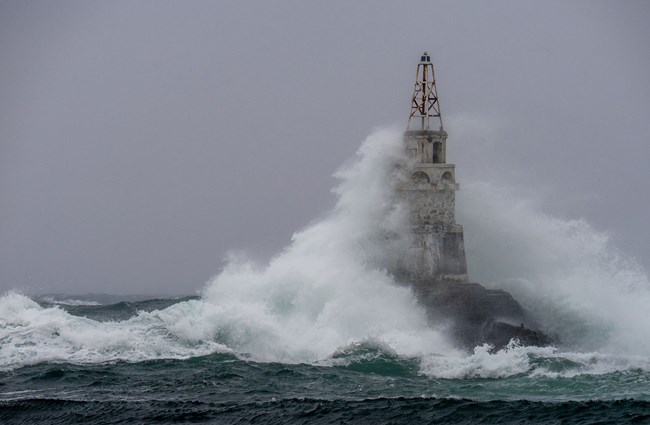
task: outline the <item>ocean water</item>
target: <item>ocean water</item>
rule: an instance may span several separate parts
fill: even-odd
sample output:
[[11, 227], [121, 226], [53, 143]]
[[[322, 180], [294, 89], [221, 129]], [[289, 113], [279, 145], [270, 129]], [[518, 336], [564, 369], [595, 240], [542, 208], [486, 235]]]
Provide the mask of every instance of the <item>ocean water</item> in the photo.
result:
[[482, 345], [469, 352], [461, 350], [448, 337], [442, 324], [430, 324], [407, 286], [397, 286], [384, 266], [403, 241], [397, 236], [405, 232], [405, 207], [392, 197], [391, 183], [402, 177], [396, 163], [403, 161], [399, 132], [386, 130], [371, 135], [361, 146], [356, 160], [338, 172], [337, 203], [331, 212], [294, 235], [291, 244], [263, 265], [240, 254], [231, 255], [225, 268], [195, 297], [101, 304], [99, 300], [51, 299], [11, 292], [0, 296], [0, 423], [266, 423], [289, 424], [537, 423], [542, 424], [650, 423], [650, 285], [645, 271], [614, 248], [606, 236], [580, 220], [563, 220], [542, 214], [533, 201], [514, 198], [505, 190], [482, 183], [464, 183], [458, 198], [458, 221], [464, 225], [471, 278], [485, 286], [506, 288], [526, 307], [536, 322], [556, 339], [555, 347], [521, 347], [515, 341], [499, 352]]

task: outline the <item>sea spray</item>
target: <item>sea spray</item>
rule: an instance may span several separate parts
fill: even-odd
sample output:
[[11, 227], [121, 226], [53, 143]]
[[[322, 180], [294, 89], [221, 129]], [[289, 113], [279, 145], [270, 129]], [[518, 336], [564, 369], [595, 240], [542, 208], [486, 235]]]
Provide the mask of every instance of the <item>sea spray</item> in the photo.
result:
[[491, 345], [486, 344], [475, 347], [471, 355], [451, 355], [447, 356], [425, 355], [420, 360], [420, 372], [426, 376], [449, 379], [487, 379], [517, 377], [572, 378], [585, 375], [603, 375], [634, 370], [650, 372], [650, 360], [647, 356], [633, 355], [627, 353], [607, 354], [598, 352], [561, 350], [553, 347], [522, 346], [514, 339], [505, 348], [493, 352]]
[[229, 344], [250, 352], [254, 357], [285, 361], [314, 361], [328, 356], [341, 347], [368, 339], [381, 341], [402, 355], [413, 356], [434, 352], [447, 353], [453, 350], [440, 333], [428, 326], [425, 315], [408, 288], [397, 286], [384, 268], [391, 254], [403, 251], [404, 240], [394, 236], [406, 234], [406, 209], [395, 199], [393, 188], [403, 168], [398, 166], [404, 159], [400, 132], [393, 130], [382, 130], [371, 135], [359, 148], [357, 161], [336, 173], [341, 182], [334, 191], [338, 197], [337, 205], [326, 217], [294, 235], [291, 244], [267, 265], [260, 267], [240, 257], [233, 257], [223, 272], [208, 285], [204, 294], [205, 302], [213, 306], [211, 321], [218, 323], [231, 322], [230, 327], [239, 331], [233, 337], [229, 331]]
[[73, 316], [58, 307], [44, 308], [18, 293], [5, 295], [0, 301], [0, 340], [8, 342], [0, 353], [0, 366], [8, 368], [45, 361], [98, 362], [117, 360], [137, 361], [156, 358], [182, 358], [218, 351], [228, 351], [252, 360], [291, 363], [324, 361], [343, 347], [365, 342], [382, 346], [402, 356], [417, 357], [426, 354], [447, 355], [457, 352], [439, 330], [432, 329], [409, 288], [396, 285], [384, 268], [392, 253], [401, 252], [406, 218], [405, 209], [393, 197], [393, 185], [401, 176], [400, 162], [404, 161], [400, 131], [383, 129], [369, 136], [359, 149], [356, 161], [336, 173], [341, 183], [334, 189], [339, 201], [329, 214], [293, 236], [291, 244], [265, 265], [256, 264], [241, 255], [232, 255], [223, 271], [207, 284], [202, 300], [181, 302], [163, 310], [141, 313], [126, 321], [100, 323], [86, 318]]
[[466, 229], [466, 242], [471, 278], [486, 286], [505, 289], [515, 296], [545, 331], [555, 335], [561, 346], [576, 350], [592, 350], [620, 353], [650, 354], [650, 323], [645, 319], [650, 303], [650, 286], [646, 272], [631, 258], [622, 254], [613, 246], [605, 233], [596, 231], [582, 219], [564, 220], [541, 213], [535, 202], [511, 195], [507, 190], [484, 182], [464, 183], [458, 202], [458, 214]]
[[213, 341], [192, 341], [184, 336], [184, 330], [178, 326], [179, 319], [195, 314], [200, 303], [196, 301], [179, 303], [167, 309], [151, 312], [143, 312], [128, 320], [116, 322], [101, 322], [88, 318], [71, 315], [58, 306], [45, 308], [23, 295], [16, 293], [9, 293], [0, 297], [0, 371], [28, 365], [49, 362], [94, 363], [120, 360], [139, 361], [161, 358], [185, 358], [207, 354], [217, 351], [228, 351], [228, 348]]
[[292, 243], [267, 264], [256, 264], [242, 255], [232, 255], [224, 270], [206, 285], [202, 299], [180, 302], [165, 309], [143, 312], [127, 320], [102, 322], [69, 314], [62, 306], [44, 308], [22, 294], [10, 293], [0, 297], [0, 367], [4, 370], [44, 362], [97, 363], [121, 360], [131, 362], [168, 358], [184, 359], [221, 351], [254, 361], [341, 365], [367, 355], [368, 350], [381, 350], [391, 358], [419, 359], [421, 372], [433, 377], [569, 376], [636, 369], [649, 370], [648, 326], [641, 315], [648, 308], [648, 278], [640, 268], [614, 250], [603, 234], [594, 231], [582, 221], [561, 220], [539, 213], [532, 203], [513, 197], [485, 183], [462, 183], [458, 205], [459, 222], [465, 224], [470, 278], [487, 286], [507, 289], [528, 308], [544, 329], [558, 334], [562, 343], [558, 349], [510, 346], [495, 353], [482, 346], [469, 356], [454, 349], [439, 330], [431, 328], [408, 287], [397, 286], [384, 267], [393, 251], [401, 249], [399, 235], [405, 233], [405, 209], [392, 197], [394, 180], [401, 179], [402, 139], [399, 131], [385, 130], [370, 135], [360, 148], [355, 162], [338, 172], [337, 203], [331, 212], [293, 236]]

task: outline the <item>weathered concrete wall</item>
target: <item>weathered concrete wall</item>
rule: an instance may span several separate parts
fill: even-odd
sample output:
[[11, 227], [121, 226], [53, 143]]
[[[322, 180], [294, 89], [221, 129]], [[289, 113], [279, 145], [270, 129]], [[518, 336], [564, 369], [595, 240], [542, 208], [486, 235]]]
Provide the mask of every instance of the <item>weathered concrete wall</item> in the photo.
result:
[[415, 130], [405, 132], [405, 139], [407, 150], [410, 155], [419, 157], [422, 163], [446, 163], [446, 143], [447, 133], [443, 131]]
[[407, 201], [410, 208], [410, 220], [412, 224], [416, 224], [421, 226], [436, 225], [446, 227], [455, 225], [455, 195], [453, 190], [439, 190], [432, 187], [426, 189], [416, 188], [402, 188], [402, 197]]
[[413, 282], [436, 281], [445, 281], [468, 282], [462, 227], [455, 222], [455, 192], [459, 187], [455, 180], [455, 165], [445, 163], [447, 133], [443, 131], [409, 131], [404, 134], [407, 153], [415, 160], [410, 171], [411, 179], [398, 185], [397, 192], [409, 207], [409, 217], [411, 228], [411, 244], [403, 259], [394, 272], [400, 279]]
[[464, 282], [468, 281], [462, 226], [456, 226], [443, 231], [440, 227], [430, 226], [413, 226], [411, 230], [411, 244], [401, 261], [393, 272], [402, 281], [418, 283], [422, 282], [449, 281]]

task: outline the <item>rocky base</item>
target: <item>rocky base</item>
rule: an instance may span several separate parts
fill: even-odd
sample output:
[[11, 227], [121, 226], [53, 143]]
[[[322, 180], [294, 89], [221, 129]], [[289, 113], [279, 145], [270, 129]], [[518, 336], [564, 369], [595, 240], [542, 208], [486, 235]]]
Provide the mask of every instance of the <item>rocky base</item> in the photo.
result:
[[411, 285], [420, 303], [425, 306], [429, 319], [433, 324], [446, 326], [452, 335], [463, 348], [471, 350], [478, 345], [489, 343], [497, 350], [504, 347], [514, 338], [524, 345], [539, 346], [546, 346], [551, 344], [551, 339], [540, 331], [531, 329], [535, 325], [527, 320], [525, 312], [519, 303], [507, 291], [487, 289], [476, 283], [440, 282], [423, 282]]

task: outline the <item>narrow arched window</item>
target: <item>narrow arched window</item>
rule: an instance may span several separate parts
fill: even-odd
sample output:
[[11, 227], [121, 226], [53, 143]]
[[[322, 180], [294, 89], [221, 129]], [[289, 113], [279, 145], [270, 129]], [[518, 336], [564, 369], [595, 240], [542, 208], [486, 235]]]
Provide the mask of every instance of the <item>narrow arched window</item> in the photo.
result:
[[434, 142], [432, 148], [432, 162], [435, 163], [441, 163], [443, 162], [442, 157], [442, 143], [440, 142]]

